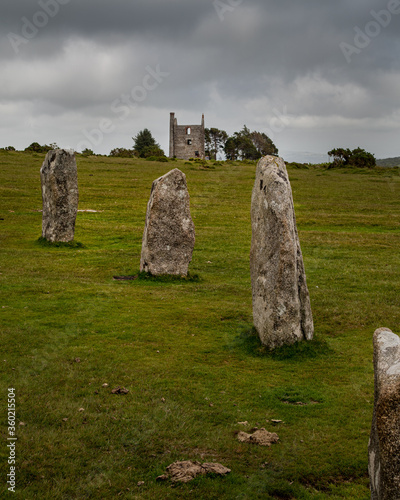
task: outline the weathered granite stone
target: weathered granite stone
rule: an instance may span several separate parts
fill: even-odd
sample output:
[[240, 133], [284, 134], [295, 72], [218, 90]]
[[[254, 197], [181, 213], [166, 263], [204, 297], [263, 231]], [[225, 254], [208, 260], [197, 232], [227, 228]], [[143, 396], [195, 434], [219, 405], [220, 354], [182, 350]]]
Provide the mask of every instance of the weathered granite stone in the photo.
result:
[[255, 183], [252, 194], [251, 210], [252, 232], [250, 259], [253, 305], [253, 318], [255, 327], [262, 343], [271, 349], [284, 345], [292, 344], [301, 340], [312, 340], [314, 328], [308, 290], [296, 224], [291, 187], [284, 161], [280, 158], [272, 156], [262, 157], [257, 166]]
[[174, 169], [153, 182], [151, 193], [147, 208], [145, 227], [143, 236], [140, 266], [140, 271], [149, 272], [154, 275], [177, 275], [186, 276], [188, 272], [188, 267], [191, 260], [195, 241], [195, 229], [190, 213], [189, 196], [185, 174], [178, 169]]
[[375, 331], [373, 338], [374, 352], [374, 376], [375, 380], [374, 401], [374, 409], [369, 446], [369, 471], [372, 500], [400, 500], [400, 338], [387, 328], [380, 328]]
[[40, 171], [43, 205], [42, 228], [42, 237], [51, 242], [71, 242], [74, 238], [75, 221], [78, 207], [78, 190], [77, 167], [74, 153], [71, 151], [58, 149], [49, 151], [46, 156]]

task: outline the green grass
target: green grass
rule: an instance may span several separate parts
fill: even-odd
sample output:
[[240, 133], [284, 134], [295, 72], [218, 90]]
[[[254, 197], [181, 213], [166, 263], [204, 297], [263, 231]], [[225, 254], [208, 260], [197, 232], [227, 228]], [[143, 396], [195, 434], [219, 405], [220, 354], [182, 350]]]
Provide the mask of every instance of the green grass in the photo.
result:
[[138, 271], [137, 275], [137, 279], [141, 280], [159, 282], [165, 283], [178, 282], [199, 282], [200, 278], [198, 274], [191, 274], [189, 271], [186, 276], [182, 275], [156, 275], [158, 276], [153, 275], [149, 272], [144, 271], [140, 272]]
[[84, 245], [74, 240], [69, 242], [52, 242], [42, 237], [39, 237], [37, 241], [38, 245], [43, 247], [50, 248], [84, 248]]
[[[164, 499], [168, 498], [231, 499], [368, 499], [367, 450], [373, 407], [372, 335], [375, 329], [384, 325], [398, 334], [400, 291], [399, 259], [400, 237], [399, 169], [364, 171], [289, 169], [315, 324], [315, 341], [266, 353], [253, 332], [249, 259], [251, 233], [249, 208], [256, 164], [226, 163], [204, 170], [180, 161], [165, 163], [105, 157], [78, 157], [79, 209], [97, 212], [78, 212], [75, 238], [82, 246], [44, 246], [38, 243], [41, 232], [41, 200], [39, 171], [44, 154], [0, 153], [1, 390], [3, 405], [1, 424], [2, 497], [6, 497], [7, 449], [6, 399], [8, 386], [16, 388], [18, 429], [16, 498], [27, 499]], [[193, 280], [138, 279], [130, 281], [113, 280], [113, 276], [137, 276], [146, 208], [153, 180], [176, 166], [186, 173], [196, 231], [196, 244], [190, 269]], [[173, 460], [218, 461], [233, 470], [226, 478], [200, 478], [189, 484], [174, 486], [154, 481]], [[235, 434], [246, 419], [250, 425], [277, 431], [281, 442], [267, 449], [237, 442]], [[128, 395], [113, 395], [110, 390], [119, 385], [129, 389]], [[284, 421], [274, 427], [272, 418]]]

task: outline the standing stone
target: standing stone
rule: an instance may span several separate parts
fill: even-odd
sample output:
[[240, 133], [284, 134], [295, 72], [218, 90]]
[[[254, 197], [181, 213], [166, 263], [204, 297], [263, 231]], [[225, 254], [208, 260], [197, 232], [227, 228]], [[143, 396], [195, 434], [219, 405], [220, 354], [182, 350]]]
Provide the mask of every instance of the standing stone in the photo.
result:
[[49, 151], [46, 156], [40, 171], [43, 205], [42, 228], [42, 237], [51, 242], [71, 242], [74, 238], [74, 231], [78, 205], [78, 192], [77, 167], [74, 152], [72, 151], [58, 149]]
[[154, 275], [179, 275], [186, 276], [188, 272], [188, 267], [191, 260], [195, 241], [195, 229], [190, 213], [189, 196], [185, 174], [178, 169], [174, 169], [153, 182], [150, 197], [147, 208], [145, 227], [143, 236], [140, 266], [140, 271], [148, 272]]
[[369, 471], [372, 500], [400, 500], [400, 338], [387, 328], [380, 328], [375, 331], [373, 338], [374, 354], [374, 376], [375, 380], [374, 401], [374, 408], [369, 448]]
[[296, 224], [291, 188], [285, 164], [281, 158], [270, 156], [262, 157], [257, 166], [255, 183], [252, 194], [251, 210], [252, 232], [250, 259], [253, 305], [253, 318], [255, 327], [262, 343], [270, 349], [304, 340], [312, 340], [314, 328], [308, 290]]

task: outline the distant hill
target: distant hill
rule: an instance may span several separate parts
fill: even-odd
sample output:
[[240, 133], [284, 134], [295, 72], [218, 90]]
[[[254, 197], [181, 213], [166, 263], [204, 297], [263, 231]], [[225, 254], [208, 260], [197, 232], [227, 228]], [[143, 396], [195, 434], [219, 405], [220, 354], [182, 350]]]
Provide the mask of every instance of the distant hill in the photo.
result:
[[392, 157], [394, 158], [378, 159], [377, 158], [376, 163], [378, 166], [385, 167], [400, 167], [400, 157]]
[[328, 155], [323, 153], [319, 153], [303, 151], [293, 151], [289, 150], [287, 151], [282, 151], [282, 156], [286, 162], [310, 163], [314, 164], [330, 162], [330, 159]]

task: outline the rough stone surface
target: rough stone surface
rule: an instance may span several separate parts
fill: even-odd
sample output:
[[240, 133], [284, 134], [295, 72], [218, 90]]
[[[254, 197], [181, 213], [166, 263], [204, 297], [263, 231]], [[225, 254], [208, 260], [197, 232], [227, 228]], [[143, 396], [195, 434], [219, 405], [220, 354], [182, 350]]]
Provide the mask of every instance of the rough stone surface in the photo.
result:
[[174, 113], [170, 113], [170, 137], [169, 156], [187, 160], [191, 158], [205, 158], [205, 130], [204, 115], [202, 115], [201, 125], [179, 125]]
[[74, 238], [75, 221], [78, 207], [78, 190], [77, 167], [74, 153], [71, 151], [58, 149], [49, 151], [46, 156], [40, 171], [43, 205], [42, 228], [42, 237], [51, 242], [71, 242]]
[[186, 276], [188, 272], [188, 267], [191, 260], [195, 241], [195, 231], [193, 222], [190, 214], [189, 197], [185, 175], [178, 169], [174, 169], [153, 182], [151, 193], [147, 208], [145, 227], [143, 236], [140, 266], [140, 271], [149, 272], [154, 275], [177, 275]]
[[280, 440], [276, 433], [271, 433], [264, 428], [256, 430], [253, 434], [251, 434], [241, 431], [237, 434], [237, 438], [240, 442], [244, 442], [252, 444], [256, 444], [262, 446], [272, 446], [270, 445], [276, 443]]
[[284, 161], [280, 158], [273, 156], [262, 157], [257, 165], [255, 185], [253, 189], [251, 207], [252, 237], [250, 257], [250, 264], [252, 287], [254, 325], [262, 343], [271, 349], [303, 340], [312, 340], [314, 330], [309, 295], [296, 224], [291, 187]]
[[371, 499], [376, 500], [400, 500], [400, 338], [387, 328], [381, 328], [375, 331], [373, 339], [374, 351], [374, 370], [375, 376], [374, 409], [369, 447], [369, 472], [371, 488]]
[[195, 461], [179, 461], [167, 466], [166, 473], [156, 479], [161, 481], [170, 479], [173, 482], [182, 482], [186, 483], [200, 475], [210, 474], [225, 475], [231, 472], [231, 470], [218, 463], [202, 463]]

